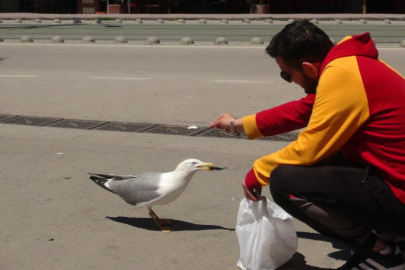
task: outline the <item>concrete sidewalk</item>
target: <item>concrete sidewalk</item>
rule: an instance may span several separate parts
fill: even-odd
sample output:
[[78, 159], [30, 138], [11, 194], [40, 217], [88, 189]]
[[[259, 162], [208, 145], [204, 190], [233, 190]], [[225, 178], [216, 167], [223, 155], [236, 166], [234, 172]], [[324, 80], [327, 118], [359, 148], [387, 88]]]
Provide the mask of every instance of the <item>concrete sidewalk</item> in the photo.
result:
[[245, 19], [260, 20], [269, 18], [282, 20], [293, 19], [308, 19], [329, 20], [341, 19], [348, 20], [357, 20], [361, 19], [376, 20], [390, 19], [393, 20], [405, 20], [405, 14], [48, 14], [26, 13], [0, 13], [0, 19], [57, 19], [55, 18], [64, 19], [70, 19], [74, 18], [87, 19], [93, 19], [97, 18], [104, 19], [114, 19], [119, 18], [124, 19], [138, 19], [136, 18], [145, 19], [185, 19], [194, 20], [201, 19]]
[[[20, 43], [22, 37], [27, 36], [31, 37], [35, 43], [50, 43], [52, 38], [59, 36], [63, 38], [66, 43], [82, 44], [82, 39], [87, 36], [94, 38], [95, 42], [102, 44], [115, 44], [114, 40], [119, 37], [127, 38], [127, 44], [136, 45], [144, 45], [146, 40], [150, 37], [157, 37], [162, 45], [180, 45], [180, 40], [185, 37], [193, 38], [195, 45], [214, 45], [214, 41], [219, 37], [225, 38], [229, 45], [244, 46], [249, 45], [252, 38], [260, 38], [267, 45], [273, 35], [279, 32], [289, 22], [285, 20], [274, 20], [267, 24], [264, 19], [251, 20], [251, 23], [245, 23], [240, 19], [229, 20], [225, 25], [218, 19], [210, 19], [202, 23], [198, 20], [190, 19], [185, 20], [181, 23], [175, 19], [165, 19], [160, 23], [156, 20], [150, 19], [144, 19], [140, 22], [125, 19], [119, 22], [110, 19], [97, 22], [93, 19], [81, 19], [82, 23], [77, 24], [71, 19], [61, 19], [58, 24], [51, 19], [38, 20], [32, 18], [20, 21], [3, 19], [0, 25], [0, 38], [6, 43]], [[375, 20], [362, 23], [358, 20], [352, 20], [344, 19], [341, 25], [332, 20], [319, 22], [318, 26], [330, 36], [333, 40], [338, 41], [347, 35], [354, 35], [360, 33], [369, 32], [373, 38], [374, 42], [380, 47], [400, 47], [405, 37], [405, 20], [393, 20], [387, 23], [382, 20]]]

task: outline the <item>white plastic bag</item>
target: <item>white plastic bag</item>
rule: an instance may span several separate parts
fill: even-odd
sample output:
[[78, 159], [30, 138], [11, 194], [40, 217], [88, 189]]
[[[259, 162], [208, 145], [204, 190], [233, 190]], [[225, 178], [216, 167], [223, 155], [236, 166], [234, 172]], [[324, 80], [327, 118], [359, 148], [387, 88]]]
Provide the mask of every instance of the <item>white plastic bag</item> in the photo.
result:
[[297, 238], [295, 229], [292, 221], [292, 217], [280, 207], [263, 196], [261, 201], [254, 202], [245, 198], [241, 201], [237, 219], [236, 231], [240, 248], [240, 258], [236, 266], [243, 270], [272, 270], [278, 268], [289, 260], [297, 250]]

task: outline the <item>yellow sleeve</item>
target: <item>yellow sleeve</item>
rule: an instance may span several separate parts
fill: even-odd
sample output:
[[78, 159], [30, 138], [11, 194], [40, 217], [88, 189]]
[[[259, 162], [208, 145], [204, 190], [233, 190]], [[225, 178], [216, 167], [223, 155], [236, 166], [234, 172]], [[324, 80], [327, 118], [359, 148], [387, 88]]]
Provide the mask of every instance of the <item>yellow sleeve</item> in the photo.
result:
[[250, 140], [251, 138], [251, 140], [263, 137], [263, 136], [260, 132], [257, 126], [256, 117], [256, 115], [250, 115], [242, 118], [242, 121], [245, 133]]
[[337, 152], [369, 117], [367, 97], [357, 63], [356, 56], [337, 59], [331, 62], [324, 70], [318, 85], [316, 98], [311, 117], [307, 129], [300, 133], [297, 140], [279, 151], [266, 156], [262, 157], [255, 161], [253, 168], [258, 181], [263, 185], [268, 185], [271, 172], [279, 165], [284, 164], [310, 166], [328, 158]]

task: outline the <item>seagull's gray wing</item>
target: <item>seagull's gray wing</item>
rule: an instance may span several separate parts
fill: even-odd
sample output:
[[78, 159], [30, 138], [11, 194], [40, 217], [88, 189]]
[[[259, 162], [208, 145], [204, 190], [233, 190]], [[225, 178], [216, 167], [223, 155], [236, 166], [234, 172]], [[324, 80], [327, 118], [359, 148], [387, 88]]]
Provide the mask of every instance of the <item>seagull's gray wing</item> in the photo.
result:
[[134, 205], [151, 202], [159, 198], [162, 194], [158, 191], [159, 189], [159, 185], [162, 173], [146, 173], [141, 175], [121, 176], [114, 176], [113, 180], [108, 182], [108, 188], [118, 195], [128, 203]]
[[140, 175], [123, 175], [107, 174], [89, 173], [87, 173], [91, 175], [92, 176], [97, 176], [98, 178], [102, 178], [108, 180], [124, 180], [132, 178], [135, 178], [139, 176]]

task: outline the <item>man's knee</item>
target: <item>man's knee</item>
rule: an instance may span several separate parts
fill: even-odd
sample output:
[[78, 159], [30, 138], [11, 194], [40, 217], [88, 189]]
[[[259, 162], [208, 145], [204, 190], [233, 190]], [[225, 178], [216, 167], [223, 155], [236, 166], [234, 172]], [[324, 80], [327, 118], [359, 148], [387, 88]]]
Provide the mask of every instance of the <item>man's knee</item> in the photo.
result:
[[276, 169], [272, 171], [270, 178], [270, 191], [274, 198], [274, 193], [279, 192], [287, 192], [289, 188], [291, 185], [290, 184], [291, 180], [297, 179], [299, 174], [297, 166], [287, 165], [281, 165], [276, 168]]

